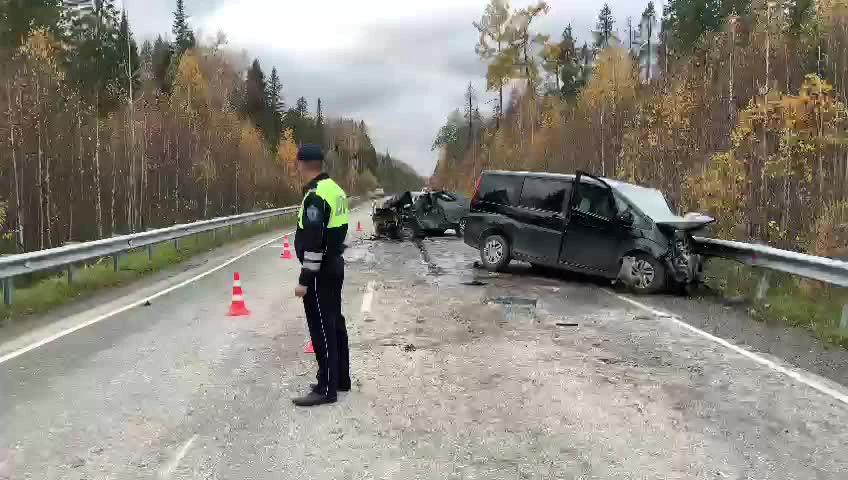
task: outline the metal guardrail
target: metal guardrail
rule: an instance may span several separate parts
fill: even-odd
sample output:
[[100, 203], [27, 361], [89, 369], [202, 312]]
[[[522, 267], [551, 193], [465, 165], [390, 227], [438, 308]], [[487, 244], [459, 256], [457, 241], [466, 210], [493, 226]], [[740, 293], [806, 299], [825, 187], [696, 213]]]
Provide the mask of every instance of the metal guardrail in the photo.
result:
[[[197, 234], [254, 222], [297, 212], [299, 206], [285, 207], [241, 214], [184, 224], [133, 234], [87, 242], [77, 243], [54, 248], [0, 257], [0, 282], [2, 282], [4, 302], [7, 306], [12, 304], [13, 277], [23, 274], [68, 267], [68, 279], [72, 282], [73, 274], [72, 265], [97, 258], [112, 256], [115, 271], [119, 269], [119, 255], [133, 249], [148, 247], [148, 257], [152, 260], [152, 245], [172, 241], [178, 242], [182, 238]], [[356, 202], [360, 197], [349, 197], [349, 202]]]
[[740, 242], [699, 237], [695, 237], [696, 248], [698, 252], [704, 255], [726, 258], [748, 265], [787, 273], [843, 287], [848, 287], [848, 262], [789, 251], [763, 245], [751, 244]]

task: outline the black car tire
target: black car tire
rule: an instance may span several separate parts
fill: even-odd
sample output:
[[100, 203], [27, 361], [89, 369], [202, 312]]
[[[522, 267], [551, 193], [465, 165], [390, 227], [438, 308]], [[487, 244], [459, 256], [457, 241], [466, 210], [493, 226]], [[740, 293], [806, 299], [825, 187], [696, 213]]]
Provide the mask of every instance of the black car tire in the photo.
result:
[[417, 239], [422, 237], [422, 230], [416, 219], [411, 219], [403, 222], [400, 231], [401, 237], [407, 240], [412, 240]]
[[482, 265], [488, 270], [496, 272], [504, 270], [511, 261], [511, 246], [508, 240], [504, 236], [497, 234], [492, 234], [484, 237], [480, 245], [480, 255]]
[[667, 281], [666, 270], [662, 262], [652, 256], [645, 253], [637, 253], [633, 255], [634, 263], [629, 273], [632, 280], [629, 286], [635, 294], [651, 294], [659, 292], [665, 288]]

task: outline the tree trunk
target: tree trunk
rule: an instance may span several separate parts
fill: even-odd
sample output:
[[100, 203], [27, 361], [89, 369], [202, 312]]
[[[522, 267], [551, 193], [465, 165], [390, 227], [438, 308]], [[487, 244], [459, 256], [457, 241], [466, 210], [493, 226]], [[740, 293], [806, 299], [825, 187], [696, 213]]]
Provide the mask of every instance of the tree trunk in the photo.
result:
[[[101, 148], [100, 129], [100, 120], [95, 106], [95, 153], [94, 157], [95, 167], [95, 211], [97, 226], [97, 239], [103, 239], [103, 223], [101, 185], [101, 176], [100, 153]], [[99, 98], [99, 93], [95, 96]], [[99, 103], [96, 99], [95, 104]]]
[[[24, 211], [21, 202], [21, 185], [17, 163], [17, 144], [15, 136], [15, 125], [13, 117], [12, 87], [11, 82], [7, 82], [7, 94], [9, 106], [8, 114], [10, 151], [12, 162], [14, 185], [15, 205], [16, 227], [17, 232], [16, 241], [16, 250], [20, 251], [25, 250], [24, 237]], [[20, 111], [20, 96], [19, 93], [16, 97], [19, 113]]]
[[605, 102], [601, 101], [600, 122], [600, 149], [601, 175], [606, 177], [605, 164]]
[[142, 147], [140, 161], [141, 186], [137, 201], [137, 206], [136, 210], [138, 215], [137, 223], [142, 230], [146, 229], [150, 218], [149, 207], [145, 218], [145, 212], [144, 207], [150, 203], [146, 201], [145, 203], [148, 185], [148, 178], [146, 160], [147, 150], [146, 150], [148, 138], [148, 118], [146, 113], [144, 117]]
[[36, 73], [35, 85], [36, 109], [35, 114], [37, 118], [36, 123], [37, 151], [37, 185], [38, 191], [39, 219], [39, 249], [45, 249], [45, 227], [44, 208], [45, 204], [44, 187], [42, 133], [42, 114], [40, 93], [41, 89], [39, 78]]
[[[499, 130], [500, 126], [500, 121], [503, 114], [503, 82], [499, 86], [499, 96], [498, 111], [496, 117], [496, 130]], [[501, 54], [502, 44], [500, 38], [498, 40], [498, 54]]]
[[[77, 126], [78, 156], [73, 161], [70, 176], [71, 181], [70, 190], [69, 221], [68, 236], [67, 241], [74, 239], [74, 214], [75, 208], [77, 183], [76, 176], [77, 162], [82, 168], [83, 160], [83, 134], [81, 116], [82, 102], [81, 97], [77, 97], [77, 109], [76, 113]], [[80, 179], [85, 178], [81, 174]]]
[[48, 249], [53, 247], [52, 239], [53, 241], [52, 228], [52, 195], [50, 175], [51, 164], [49, 154], [45, 158], [45, 215], [47, 219], [46, 230]]
[[[131, 140], [127, 146], [125, 143], [124, 153], [127, 159], [127, 163], [128, 169], [126, 183], [126, 189], [124, 193], [125, 212], [125, 221], [129, 232], [134, 234], [133, 222], [134, 224], [134, 191], [135, 185], [134, 176], [135, 178], [133, 153], [134, 147]], [[131, 122], [127, 125], [132, 132], [133, 126]]]
[[117, 175], [115, 147], [111, 145], [107, 147], [110, 153], [112, 166], [112, 170], [111, 174], [112, 178], [111, 187], [110, 215], [111, 227], [110, 234], [113, 235], [116, 233], [116, 216], [115, 212], [116, 194], [116, 181]]
[[175, 208], [174, 212], [175, 218], [175, 222], [179, 221], [180, 213], [180, 198], [181, 194], [180, 189], [180, 159], [179, 138], [177, 137], [175, 144], [176, 155], [175, 158], [175, 196], [174, 200], [175, 204]]
[[102, 212], [100, 154], [100, 90], [101, 86], [100, 79], [100, 60], [101, 56], [100, 47], [101, 43], [100, 33], [102, 9], [102, 4], [99, 9], [95, 3], [97, 22], [95, 32], [97, 42], [96, 57], [96, 63], [95, 67], [97, 76], [97, 80], [95, 83], [95, 98], [94, 105], [95, 127], [95, 184], [97, 227], [97, 235], [98, 239], [103, 238], [103, 219]]

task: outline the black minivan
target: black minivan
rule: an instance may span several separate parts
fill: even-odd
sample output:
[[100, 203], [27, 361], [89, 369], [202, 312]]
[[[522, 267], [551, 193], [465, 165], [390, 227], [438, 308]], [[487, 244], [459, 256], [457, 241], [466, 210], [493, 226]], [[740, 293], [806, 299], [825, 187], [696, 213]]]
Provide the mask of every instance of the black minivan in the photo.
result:
[[640, 293], [655, 293], [673, 284], [681, 285], [701, 280], [703, 261], [691, 248], [691, 232], [712, 223], [715, 219], [702, 215], [679, 217], [672, 212], [663, 194], [657, 190], [579, 172], [575, 175], [525, 172], [484, 171], [477, 181], [463, 238], [465, 243], [479, 250], [483, 266], [492, 271], [502, 271], [513, 259], [525, 261], [535, 265], [559, 268], [621, 280]]

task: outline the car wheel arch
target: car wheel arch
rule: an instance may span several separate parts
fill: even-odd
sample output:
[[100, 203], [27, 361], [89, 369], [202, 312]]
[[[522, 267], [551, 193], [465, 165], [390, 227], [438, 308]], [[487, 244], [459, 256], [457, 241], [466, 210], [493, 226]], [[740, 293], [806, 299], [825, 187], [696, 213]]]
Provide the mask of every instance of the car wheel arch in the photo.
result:
[[480, 242], [484, 241], [488, 237], [492, 235], [499, 235], [505, 238], [511, 245], [515, 245], [512, 236], [507, 233], [506, 229], [497, 226], [493, 227], [490, 226], [481, 232], [480, 237]]

